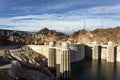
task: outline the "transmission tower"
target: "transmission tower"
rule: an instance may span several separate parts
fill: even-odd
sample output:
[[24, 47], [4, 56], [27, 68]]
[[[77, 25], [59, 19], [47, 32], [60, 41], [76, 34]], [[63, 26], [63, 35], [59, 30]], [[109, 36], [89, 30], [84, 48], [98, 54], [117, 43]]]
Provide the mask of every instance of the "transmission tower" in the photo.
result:
[[84, 18], [84, 31], [86, 28], [86, 20]]

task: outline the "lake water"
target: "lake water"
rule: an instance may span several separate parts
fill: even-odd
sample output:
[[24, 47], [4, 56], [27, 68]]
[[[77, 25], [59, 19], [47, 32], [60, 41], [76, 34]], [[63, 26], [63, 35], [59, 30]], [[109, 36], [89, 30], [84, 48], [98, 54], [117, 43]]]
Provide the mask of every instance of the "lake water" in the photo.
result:
[[87, 59], [79, 62], [73, 63], [72, 64], [71, 70], [72, 69], [71, 73], [72, 75], [71, 80], [120, 80], [120, 64], [119, 62], [113, 63], [109, 63], [104, 60], [98, 60], [100, 61], [96, 60]]
[[[109, 63], [104, 60], [96, 60], [87, 59], [77, 62], [71, 64], [71, 73], [72, 77], [71, 75], [71, 80], [120, 80], [120, 64], [119, 62], [113, 63]], [[3, 71], [0, 71], [0, 80], [8, 80], [6, 79], [5, 79]], [[58, 78], [57, 80], [59, 80]]]

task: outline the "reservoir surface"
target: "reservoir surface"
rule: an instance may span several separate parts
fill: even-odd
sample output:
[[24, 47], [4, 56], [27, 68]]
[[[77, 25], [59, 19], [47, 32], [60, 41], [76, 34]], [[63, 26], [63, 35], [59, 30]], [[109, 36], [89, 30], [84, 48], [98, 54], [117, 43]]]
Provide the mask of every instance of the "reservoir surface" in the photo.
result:
[[81, 61], [73, 63], [72, 62], [71, 71], [71, 76], [72, 74], [71, 80], [120, 80], [120, 64], [119, 62], [113, 63], [109, 63], [105, 61], [107, 60], [96, 60], [86, 59]]
[[[71, 79], [69, 80], [120, 80], [120, 62], [112, 63], [106, 62], [106, 60], [98, 60], [87, 59], [77, 62], [71, 64]], [[0, 80], [7, 80], [4, 75], [5, 75], [3, 71], [1, 69], [0, 72]], [[60, 79], [55, 79], [58, 80]]]

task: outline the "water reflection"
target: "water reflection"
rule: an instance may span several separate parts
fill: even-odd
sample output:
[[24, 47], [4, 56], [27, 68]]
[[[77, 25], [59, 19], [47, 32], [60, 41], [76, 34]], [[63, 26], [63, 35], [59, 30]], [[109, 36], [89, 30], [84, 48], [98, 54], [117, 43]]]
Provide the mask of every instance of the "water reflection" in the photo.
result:
[[116, 68], [115, 72], [116, 70], [115, 76], [115, 80], [120, 80], [120, 63], [116, 63], [116, 67], [115, 70]]
[[120, 63], [116, 62], [117, 63], [109, 63], [104, 60], [82, 60], [84, 61], [73, 63], [72, 66], [72, 80], [120, 80]]
[[114, 71], [115, 73], [115, 67], [114, 69], [115, 65], [114, 63], [109, 63], [104, 60], [99, 61], [97, 60], [92, 60], [92, 69], [91, 73], [92, 71], [92, 76], [94, 80], [114, 80], [114, 73], [115, 75]]

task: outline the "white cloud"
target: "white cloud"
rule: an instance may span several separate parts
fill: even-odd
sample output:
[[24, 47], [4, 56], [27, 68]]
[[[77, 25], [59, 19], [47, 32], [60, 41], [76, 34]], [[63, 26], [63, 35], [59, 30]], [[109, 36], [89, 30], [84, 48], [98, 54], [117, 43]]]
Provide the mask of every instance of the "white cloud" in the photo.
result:
[[[71, 19], [75, 16], [66, 16], [70, 18], [70, 19], [65, 20], [67, 19], [62, 20], [64, 19], [60, 20], [61, 19], [56, 20], [58, 19], [49, 20], [51, 19], [47, 20], [48, 19], [44, 20], [20, 20], [14, 21], [17, 19], [23, 19], [19, 17], [17, 18], [12, 18], [4, 19], [0, 19], [0, 25], [4, 25], [13, 26], [12, 28], [7, 28], [10, 29], [18, 30], [33, 31], [37, 31], [45, 27], [52, 29], [55, 29], [59, 31], [68, 32], [70, 31], [82, 29], [84, 25], [84, 19], [78, 19], [80, 20], [76, 19], [78, 20], [73, 20]], [[86, 28], [90, 30], [97, 28], [101, 28], [101, 20], [100, 18], [95, 18], [97, 19], [93, 18], [87, 18], [86, 21]], [[104, 19], [103, 25], [102, 27], [112, 27], [119, 26], [120, 24], [120, 22], [118, 20], [108, 19]], [[56, 18], [59, 16], [54, 17]], [[22, 17], [24, 18], [23, 15]], [[29, 18], [28, 16], [27, 18]]]
[[[10, 10], [17, 11], [15, 10], [19, 11], [17, 10], [22, 11], [24, 11], [21, 13], [31, 13], [32, 12], [37, 13], [48, 12], [52, 10], [60, 10], [65, 9], [71, 7], [75, 5], [83, 4], [86, 2], [82, 2], [76, 1], [78, 2], [72, 1], [66, 1], [58, 2], [60, 1], [56, 2], [58, 3], [54, 2], [46, 4], [35, 5], [31, 6], [32, 5], [28, 6], [18, 6], [10, 8]], [[13, 14], [14, 14], [14, 13], [13, 12]]]
[[83, 9], [79, 9], [71, 11], [68, 13], [79, 14], [109, 14], [107, 15], [112, 14], [120, 14], [120, 5], [113, 5], [111, 6], [100, 6], [87, 8]]
[[20, 20], [25, 19], [50, 19], [54, 18], [54, 15], [46, 14], [43, 14], [39, 15], [31, 15], [19, 16], [13, 17], [8, 19], [17, 20], [22, 19]]
[[[0, 25], [12, 26], [14, 27], [8, 27], [8, 29], [22, 30], [29, 31], [37, 31], [45, 27], [52, 29], [55, 29], [59, 31], [68, 32], [70, 31], [82, 29], [84, 25], [84, 18], [86, 21], [86, 25], [87, 29], [91, 30], [97, 28], [102, 28], [111, 27], [120, 26], [120, 17], [119, 12], [120, 14], [120, 5], [115, 5], [117, 6], [108, 6], [96, 7], [79, 10], [69, 12], [62, 14], [48, 14], [32, 15], [19, 16], [7, 18], [1, 18], [0, 21]], [[97, 14], [106, 14], [104, 15], [95, 15]], [[110, 14], [112, 13], [112, 15], [108, 15]], [[85, 15], [82, 14], [86, 13], [85, 14]], [[87, 11], [87, 16], [86, 14]], [[104, 26], [101, 26], [102, 25]], [[5, 28], [6, 30], [6, 27]]]
[[112, 14], [110, 13], [115, 14], [120, 14], [120, 5], [116, 5], [112, 6], [108, 6], [96, 7], [89, 9], [88, 8], [88, 12], [98, 14]]

